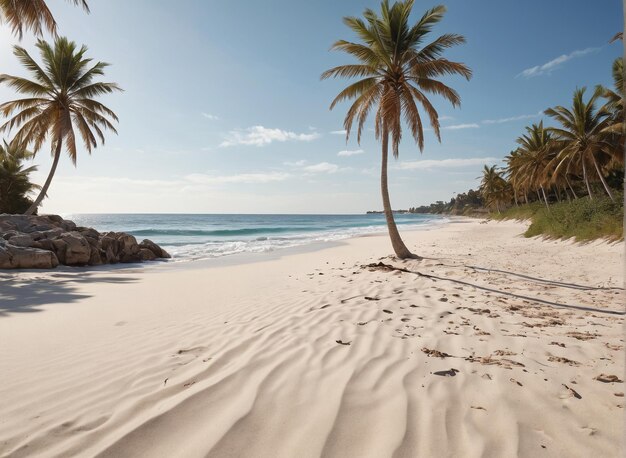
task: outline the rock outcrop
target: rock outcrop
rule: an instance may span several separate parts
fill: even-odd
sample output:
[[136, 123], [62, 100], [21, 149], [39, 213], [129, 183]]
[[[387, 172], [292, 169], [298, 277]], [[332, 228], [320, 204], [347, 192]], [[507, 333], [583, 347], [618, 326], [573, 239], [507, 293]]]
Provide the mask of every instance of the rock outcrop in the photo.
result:
[[148, 239], [138, 243], [134, 236], [121, 232], [100, 233], [93, 228], [79, 227], [73, 222], [56, 215], [33, 216], [0, 214], [0, 269], [33, 268], [50, 269], [59, 265], [80, 266], [138, 262], [169, 258], [169, 254], [155, 243]]

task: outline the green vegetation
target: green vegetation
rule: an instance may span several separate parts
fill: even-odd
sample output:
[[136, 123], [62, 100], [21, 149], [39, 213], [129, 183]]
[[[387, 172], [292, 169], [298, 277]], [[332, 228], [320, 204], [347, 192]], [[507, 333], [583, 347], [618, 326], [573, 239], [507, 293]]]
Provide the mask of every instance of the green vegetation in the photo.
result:
[[552, 204], [548, 209], [539, 202], [510, 208], [498, 215], [491, 215], [496, 219], [511, 219], [530, 220], [531, 224], [524, 235], [530, 237], [541, 235], [550, 238], [561, 238], [566, 239], [573, 238], [577, 241], [586, 241], [604, 238], [610, 240], [618, 240], [623, 238], [623, 223], [624, 217], [623, 196], [617, 194], [615, 202], [607, 197], [592, 200], [588, 199], [580, 199]]
[[33, 191], [40, 187], [30, 182], [29, 177], [30, 173], [36, 170], [36, 166], [25, 167], [24, 162], [33, 158], [33, 154], [25, 149], [17, 147], [15, 144], [9, 144], [5, 141], [0, 146], [0, 213], [24, 213], [32, 204], [32, 200], [27, 196]]
[[446, 214], [468, 216], [485, 216], [488, 212], [484, 205], [484, 201], [480, 192], [471, 189], [467, 192], [458, 194], [448, 202], [438, 201], [428, 206], [411, 207], [407, 212], [411, 213]]
[[387, 178], [388, 151], [390, 144], [394, 158], [398, 158], [403, 122], [407, 126], [414, 140], [422, 151], [424, 144], [423, 125], [418, 105], [426, 112], [435, 135], [440, 141], [440, 128], [438, 114], [428, 97], [433, 94], [441, 96], [447, 100], [455, 107], [461, 103], [458, 93], [439, 79], [452, 75], [460, 75], [470, 80], [471, 70], [463, 63], [451, 61], [443, 57], [445, 50], [465, 42], [465, 37], [455, 34], [444, 34], [428, 44], [424, 44], [433, 27], [441, 21], [446, 10], [445, 6], [438, 6], [429, 10], [413, 25], [408, 24], [414, 0], [399, 1], [391, 5], [388, 0], [381, 2], [381, 16], [369, 8], [364, 11], [363, 18], [347, 17], [343, 21], [361, 39], [362, 43], [339, 40], [331, 48], [345, 52], [357, 59], [358, 63], [335, 67], [323, 73], [321, 78], [361, 78], [341, 91], [331, 103], [331, 110], [339, 101], [355, 99], [344, 119], [347, 140], [350, 136], [353, 124], [357, 124], [357, 139], [359, 143], [367, 115], [372, 111], [375, 118], [375, 136], [382, 144], [381, 187], [384, 211], [393, 248], [399, 258], [415, 257], [407, 248], [401, 238], [395, 223], [389, 197]]

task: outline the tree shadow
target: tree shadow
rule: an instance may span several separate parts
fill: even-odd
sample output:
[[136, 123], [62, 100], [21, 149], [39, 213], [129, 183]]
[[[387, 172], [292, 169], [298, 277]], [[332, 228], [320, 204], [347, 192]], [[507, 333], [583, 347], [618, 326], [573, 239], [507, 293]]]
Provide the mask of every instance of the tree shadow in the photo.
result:
[[0, 272], [0, 318], [16, 313], [31, 313], [43, 311], [41, 307], [50, 304], [57, 303], [70, 304], [91, 296], [80, 292], [79, 285], [89, 283], [103, 283], [120, 284], [134, 282], [139, 278], [125, 274], [103, 275], [101, 270], [78, 271], [74, 268], [73, 271], [37, 271], [41, 276], [28, 276], [23, 274]]
[[[381, 266], [375, 266], [414, 274], [420, 277], [428, 278], [432, 280], [446, 281], [461, 285], [468, 286], [476, 289], [514, 298], [547, 305], [555, 307], [572, 309], [597, 313], [622, 316], [626, 315], [626, 311], [622, 310], [601, 309], [599, 308], [575, 304], [567, 304], [551, 301], [544, 299], [492, 288], [469, 282], [462, 280], [424, 273], [406, 268], [401, 268], [390, 265], [385, 265]], [[579, 285], [563, 283], [563, 286], [568, 287], [574, 286], [578, 289], [593, 289], [620, 290], [623, 288], [605, 288], [587, 287]], [[450, 267], [465, 267], [476, 268], [472, 266], [458, 265], [454, 266], [450, 265], [441, 264], [439, 265]], [[558, 282], [552, 282], [557, 286], [561, 286]], [[498, 271], [495, 269], [482, 269], [487, 270]], [[535, 279], [545, 282], [547, 280]], [[512, 273], [505, 271], [501, 271], [507, 273]], [[514, 274], [517, 275], [524, 276], [520, 274]], [[534, 278], [526, 276], [528, 278]]]
[[619, 291], [625, 289], [620, 287], [600, 287], [563, 282], [555, 280], [550, 280], [510, 271], [492, 268], [487, 268], [470, 265], [451, 265], [441, 264], [445, 267], [464, 267], [473, 269], [478, 271], [489, 272], [496, 272], [501, 274], [514, 276], [528, 280], [541, 283], [552, 286], [559, 287], [581, 290], [594, 291], [612, 291], [616, 290]]

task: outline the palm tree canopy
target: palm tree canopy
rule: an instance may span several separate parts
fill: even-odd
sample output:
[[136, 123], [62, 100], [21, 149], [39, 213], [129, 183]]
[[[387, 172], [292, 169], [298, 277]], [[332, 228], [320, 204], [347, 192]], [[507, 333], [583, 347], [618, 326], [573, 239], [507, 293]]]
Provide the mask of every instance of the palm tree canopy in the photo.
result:
[[336, 77], [361, 78], [340, 92], [333, 101], [330, 108], [344, 100], [354, 100], [345, 118], [346, 139], [349, 139], [353, 123], [357, 124], [357, 140], [360, 140], [364, 124], [371, 110], [375, 109], [375, 132], [377, 140], [388, 133], [391, 137], [393, 154], [397, 158], [399, 145], [402, 135], [402, 116], [419, 148], [423, 151], [423, 124], [416, 102], [421, 105], [429, 117], [430, 123], [436, 135], [440, 139], [439, 115], [425, 94], [437, 94], [450, 101], [453, 106], [460, 106], [460, 98], [457, 92], [436, 78], [447, 75], [461, 75], [470, 80], [472, 72], [465, 64], [448, 60], [442, 56], [446, 49], [465, 42], [464, 36], [456, 34], [443, 34], [428, 44], [424, 43], [433, 26], [441, 21], [446, 10], [445, 6], [437, 6], [429, 10], [413, 25], [408, 24], [414, 0], [397, 1], [391, 7], [388, 0], [381, 2], [381, 16], [369, 8], [364, 11], [364, 19], [353, 17], [345, 17], [343, 22], [354, 31], [360, 39], [358, 43], [339, 40], [330, 49], [346, 52], [357, 59], [359, 63], [339, 66], [322, 73], [321, 79]]
[[556, 120], [561, 127], [551, 127], [547, 129], [555, 138], [557, 147], [561, 150], [559, 157], [563, 158], [575, 156], [593, 158], [603, 155], [607, 158], [611, 158], [619, 163], [623, 163], [623, 155], [618, 143], [614, 142], [610, 137], [610, 128], [613, 122], [609, 111], [603, 108], [596, 110], [596, 101], [602, 96], [604, 91], [602, 87], [597, 87], [587, 102], [584, 101], [585, 87], [574, 91], [573, 101], [571, 110], [560, 105], [549, 109], [544, 112]]
[[526, 133], [519, 137], [515, 142], [519, 145], [514, 163], [515, 167], [516, 183], [521, 184], [523, 188], [533, 190], [542, 186], [548, 182], [553, 169], [547, 165], [554, 157], [554, 144], [551, 133], [543, 125], [543, 120], [539, 123], [526, 127]]
[[112, 122], [119, 120], [114, 112], [93, 98], [122, 89], [116, 84], [95, 81], [96, 77], [102, 76], [108, 64], [101, 62], [92, 63], [92, 59], [84, 57], [87, 49], [84, 45], [79, 50], [75, 43], [61, 37], [56, 39], [53, 47], [45, 41], [39, 40], [36, 45], [40, 52], [43, 66], [36, 62], [25, 49], [19, 46], [14, 46], [14, 53], [27, 70], [31, 73], [32, 80], [16, 76], [0, 74], [0, 84], [5, 83], [20, 93], [29, 97], [0, 104], [0, 113], [8, 119], [0, 128], [0, 132], [17, 129], [13, 141], [20, 145], [32, 145], [33, 151], [37, 152], [48, 138], [54, 147], [60, 142], [64, 142], [66, 150], [75, 165], [77, 156], [75, 128], [89, 153], [98, 145], [98, 138], [102, 144], [105, 140], [103, 130], [109, 129], [116, 133]]
[[494, 206], [499, 207], [499, 203], [504, 203], [509, 199], [511, 191], [510, 184], [504, 179], [502, 171], [498, 170], [496, 165], [489, 167], [488, 165], [484, 165], [483, 174], [480, 182], [479, 190], [488, 206]]
[[606, 99], [607, 101], [603, 109], [611, 113], [613, 120], [611, 124], [607, 129], [607, 132], [618, 134], [624, 134], [625, 127], [624, 124], [624, 74], [623, 59], [620, 57], [613, 62], [612, 68], [612, 72], [614, 83], [614, 89], [609, 89], [602, 86], [598, 86], [602, 93], [602, 97]]
[[[56, 36], [56, 22], [52, 14], [47, 5], [45, 0], [0, 0], [0, 22], [6, 22], [11, 28], [13, 33], [21, 39], [23, 35], [24, 29], [31, 30], [36, 36], [42, 36], [44, 29]], [[77, 5], [81, 5], [89, 13], [89, 8], [87, 0], [67, 0]]]

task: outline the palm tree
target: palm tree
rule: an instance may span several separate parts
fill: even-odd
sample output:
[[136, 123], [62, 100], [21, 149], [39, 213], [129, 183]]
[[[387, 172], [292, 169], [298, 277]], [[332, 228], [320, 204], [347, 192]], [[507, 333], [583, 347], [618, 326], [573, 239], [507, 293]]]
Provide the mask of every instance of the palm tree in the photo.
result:
[[543, 120], [538, 124], [533, 124], [525, 129], [527, 133], [519, 137], [516, 141], [519, 144], [517, 161], [518, 173], [527, 189], [538, 192], [540, 190], [544, 201], [547, 207], [549, 206], [544, 186], [550, 182], [554, 169], [550, 165], [554, 155], [554, 145], [550, 133], [543, 127]]
[[94, 99], [94, 97], [121, 90], [116, 83], [94, 82], [95, 77], [104, 75], [104, 69], [109, 65], [102, 62], [92, 63], [92, 59], [84, 57], [87, 49], [84, 45], [78, 50], [75, 43], [62, 37], [56, 39], [53, 47], [45, 41], [39, 39], [37, 46], [44, 64], [42, 68], [22, 47], [14, 46], [14, 53], [27, 70], [33, 75], [33, 80], [4, 74], [0, 75], [0, 84], [5, 83], [20, 93], [29, 97], [0, 104], [0, 113], [6, 117], [13, 116], [0, 127], [0, 132], [17, 128], [13, 141], [22, 146], [32, 145], [33, 152], [37, 153], [46, 140], [50, 140], [53, 163], [51, 169], [38, 197], [26, 213], [31, 215], [40, 204], [47, 192], [55, 172], [64, 145], [74, 165], [77, 157], [76, 130], [83, 141], [85, 147], [89, 153], [98, 145], [97, 137], [102, 144], [105, 140], [103, 130], [109, 129], [117, 133], [111, 121], [119, 121], [113, 111]]
[[525, 203], [528, 203], [528, 187], [523, 175], [522, 176], [521, 169], [522, 163], [520, 150], [517, 149], [510, 152], [504, 159], [506, 165], [505, 172], [507, 180], [510, 184], [513, 196], [516, 206], [518, 205], [518, 196], [520, 195], [524, 196]]
[[[599, 86], [603, 96], [607, 101], [603, 108], [611, 114], [612, 120], [611, 124], [606, 130], [607, 132], [614, 133], [617, 141], [624, 141], [625, 128], [624, 119], [624, 67], [622, 58], [618, 58], [613, 62], [612, 69], [612, 74], [615, 88], [611, 89]], [[621, 157], [622, 161], [623, 164], [623, 157]]]
[[36, 166], [25, 167], [24, 162], [33, 158], [33, 153], [18, 147], [14, 144], [10, 144], [5, 141], [0, 145], [0, 213], [22, 213], [33, 203], [27, 196], [33, 191], [39, 188], [39, 186], [30, 182], [29, 176], [31, 172], [37, 170]]
[[[42, 35], [44, 29], [48, 30], [51, 34], [56, 35], [56, 22], [52, 14], [47, 5], [45, 0], [0, 0], [0, 22], [6, 22], [11, 28], [13, 33], [22, 38], [24, 29], [28, 29], [38, 36]], [[68, 0], [77, 5], [81, 5], [89, 13], [89, 8], [87, 0]]]
[[495, 207], [498, 213], [500, 213], [500, 204], [509, 201], [511, 189], [510, 184], [502, 177], [502, 172], [497, 169], [497, 166], [494, 165], [490, 167], [484, 165], [483, 173], [479, 189], [487, 206], [490, 207]]
[[619, 144], [611, 139], [611, 134], [608, 129], [612, 122], [610, 114], [606, 109], [596, 110], [595, 103], [603, 93], [603, 88], [598, 87], [588, 101], [584, 101], [585, 88], [578, 89], [574, 92], [572, 109], [568, 109], [562, 106], [551, 108], [544, 112], [554, 118], [562, 127], [549, 127], [547, 130], [555, 136], [555, 142], [559, 152], [557, 158], [557, 167], [572, 163], [579, 164], [582, 169], [583, 176], [590, 199], [593, 199], [590, 183], [590, 175], [589, 170], [592, 166], [609, 197], [614, 200], [613, 194], [604, 178], [603, 166], [621, 157], [622, 151]]
[[333, 77], [360, 78], [339, 93], [330, 105], [331, 111], [339, 101], [355, 99], [344, 118], [347, 142], [350, 136], [353, 123], [357, 123], [357, 139], [359, 143], [365, 122], [371, 110], [375, 110], [375, 137], [382, 142], [381, 189], [385, 216], [393, 249], [399, 258], [417, 257], [410, 252], [402, 240], [395, 223], [389, 198], [387, 175], [388, 151], [390, 138], [393, 156], [397, 159], [402, 135], [402, 120], [408, 127], [421, 152], [424, 145], [422, 120], [416, 101], [420, 104], [427, 114], [436, 136], [440, 140], [439, 115], [425, 94], [441, 95], [455, 106], [460, 105], [460, 98], [457, 92], [437, 79], [441, 76], [459, 74], [469, 80], [472, 72], [466, 65], [443, 58], [442, 54], [448, 48], [465, 42], [464, 36], [454, 34], [444, 34], [428, 44], [424, 43], [433, 26], [440, 22], [446, 10], [442, 5], [429, 10], [413, 26], [408, 24], [414, 0], [399, 1], [390, 6], [389, 1], [385, 0], [381, 3], [381, 16], [369, 8], [363, 14], [364, 19], [353, 17], [345, 17], [343, 22], [357, 34], [361, 42], [357, 43], [341, 40], [335, 42], [331, 49], [345, 52], [358, 59], [358, 63], [339, 66], [322, 73], [322, 80]]

